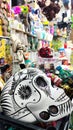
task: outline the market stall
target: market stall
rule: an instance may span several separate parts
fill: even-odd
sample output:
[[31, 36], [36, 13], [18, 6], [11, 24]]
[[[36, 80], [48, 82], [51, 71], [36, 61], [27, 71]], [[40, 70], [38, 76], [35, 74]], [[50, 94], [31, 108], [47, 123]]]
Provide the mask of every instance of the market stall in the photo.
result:
[[[8, 123], [7, 130], [15, 129], [20, 129], [17, 125], [17, 121], [21, 122], [22, 129], [30, 129], [51, 130], [68, 130], [70, 126], [70, 119], [73, 108], [72, 102], [73, 94], [72, 83], [73, 85], [73, 44], [70, 38], [72, 22], [71, 19], [71, 1], [59, 0], [60, 1], [49, 0], [51, 1], [44, 0], [30, 1], [23, 1], [17, 0], [19, 1], [11, 1], [10, 11], [7, 15], [9, 16], [8, 21], [6, 28], [6, 33], [2, 31], [3, 26], [1, 26], [1, 36], [3, 38], [1, 44], [1, 57], [2, 58], [1, 63], [7, 62], [10, 65], [12, 65], [12, 75], [9, 79], [4, 88], [1, 95], [1, 103], [2, 111], [5, 115], [5, 116], [9, 117], [7, 121], [5, 120], [5, 126], [9, 118], [10, 122]], [[10, 40], [10, 44], [5, 44], [5, 39]], [[8, 24], [10, 29], [8, 31]], [[27, 123], [30, 124], [28, 128]], [[1, 116], [2, 120], [3, 120], [2, 114]], [[3, 123], [2, 125], [1, 127], [3, 127]], [[31, 128], [31, 124], [33, 124], [32, 126]], [[4, 129], [6, 129], [4, 125]]]

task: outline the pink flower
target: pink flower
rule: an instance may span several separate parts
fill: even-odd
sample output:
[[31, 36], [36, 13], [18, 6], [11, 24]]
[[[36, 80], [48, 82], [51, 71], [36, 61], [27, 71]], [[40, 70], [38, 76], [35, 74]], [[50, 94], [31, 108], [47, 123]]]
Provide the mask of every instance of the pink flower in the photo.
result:
[[20, 14], [21, 12], [21, 8], [18, 6], [16, 6], [12, 9], [14, 10], [14, 14]]

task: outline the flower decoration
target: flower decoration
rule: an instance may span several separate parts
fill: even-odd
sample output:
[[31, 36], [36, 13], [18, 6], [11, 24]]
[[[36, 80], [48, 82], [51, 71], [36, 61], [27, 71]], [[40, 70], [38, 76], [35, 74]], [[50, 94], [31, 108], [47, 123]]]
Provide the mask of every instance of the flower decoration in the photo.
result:
[[29, 10], [28, 6], [22, 5], [21, 7], [20, 5], [21, 11], [21, 12], [27, 14]]
[[21, 13], [21, 9], [20, 6], [16, 6], [12, 9], [14, 10], [14, 14], [20, 14]]
[[39, 56], [43, 58], [52, 58], [53, 57], [52, 50], [51, 48], [45, 47], [46, 48], [41, 48], [38, 52]]

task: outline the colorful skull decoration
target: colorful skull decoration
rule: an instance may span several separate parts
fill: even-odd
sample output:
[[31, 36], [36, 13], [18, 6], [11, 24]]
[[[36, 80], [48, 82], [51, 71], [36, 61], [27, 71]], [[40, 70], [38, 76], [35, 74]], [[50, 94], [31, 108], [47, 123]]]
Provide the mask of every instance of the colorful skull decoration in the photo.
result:
[[34, 68], [27, 68], [22, 70], [21, 70], [13, 75], [7, 82], [2, 92], [1, 97], [1, 104], [4, 114], [11, 117], [12, 118], [25, 122], [30, 123], [38, 122], [42, 122], [46, 123], [50, 121], [54, 121], [59, 119], [67, 115], [71, 112], [72, 108], [72, 105], [70, 100], [66, 95], [63, 90], [59, 89], [61, 88], [55, 88], [51, 86], [51, 82], [50, 78], [47, 77], [45, 73], [38, 69]]

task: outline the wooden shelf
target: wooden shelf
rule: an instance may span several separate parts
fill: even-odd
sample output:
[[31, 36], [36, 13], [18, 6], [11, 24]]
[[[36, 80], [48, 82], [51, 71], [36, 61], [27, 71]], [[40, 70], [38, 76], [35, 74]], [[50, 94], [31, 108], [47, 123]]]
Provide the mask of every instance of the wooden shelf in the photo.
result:
[[[26, 32], [22, 30], [14, 28], [11, 28], [14, 30], [18, 32], [21, 32], [31, 37], [37, 38], [38, 37], [31, 34], [28, 32]], [[38, 39], [39, 41], [43, 41], [41, 40], [48, 42], [50, 42], [44, 39]]]
[[[11, 29], [17, 31], [15, 32], [20, 32], [26, 34], [28, 36], [35, 38], [37, 38], [37, 36], [33, 35], [29, 32], [26, 32], [20, 29], [15, 28], [11, 28]], [[43, 41], [42, 40], [46, 42], [50, 42], [44, 39], [43, 39], [39, 38], [41, 39], [38, 38], [39, 41]], [[59, 38], [63, 36], [57, 36], [59, 35], [55, 36], [54, 35], [53, 39]]]
[[10, 37], [6, 36], [0, 36], [0, 39], [3, 39], [1, 38], [6, 39], [10, 39]]
[[21, 32], [29, 36], [36, 38], [37, 37], [33, 35], [28, 32], [26, 32], [20, 29], [12, 28], [10, 29], [14, 30], [18, 32]]

